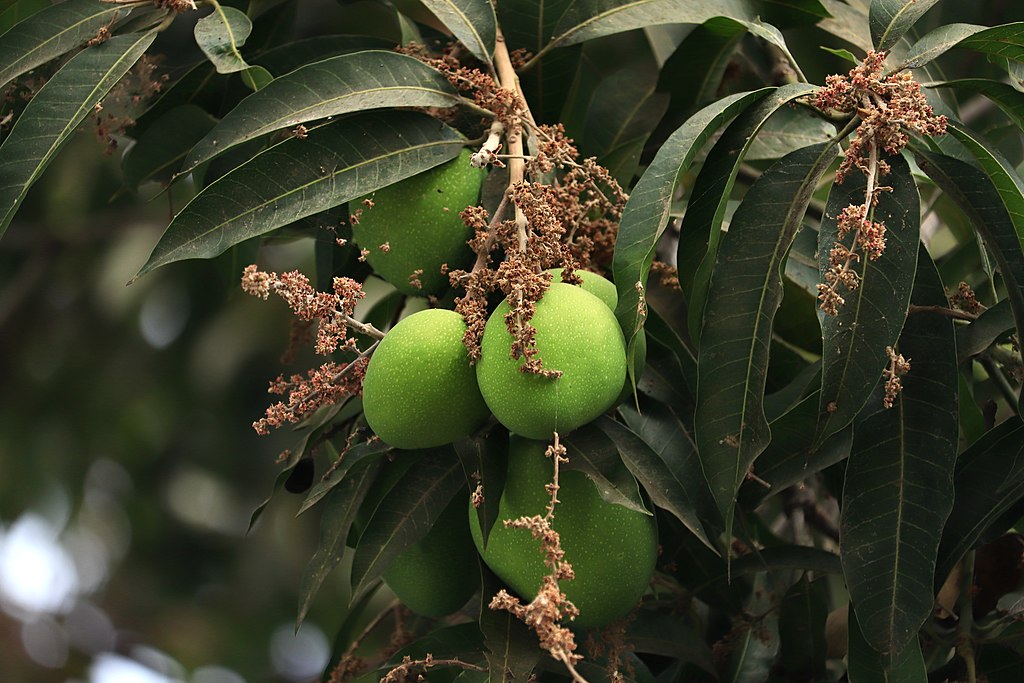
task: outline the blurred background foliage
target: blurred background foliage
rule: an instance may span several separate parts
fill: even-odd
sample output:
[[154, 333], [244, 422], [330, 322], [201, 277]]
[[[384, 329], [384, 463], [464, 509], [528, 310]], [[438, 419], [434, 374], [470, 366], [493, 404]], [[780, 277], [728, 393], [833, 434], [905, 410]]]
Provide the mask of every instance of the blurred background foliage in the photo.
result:
[[[245, 297], [237, 287], [239, 270], [255, 256], [255, 247], [242, 244], [216, 260], [184, 262], [159, 270], [126, 287], [162, 233], [173, 209], [189, 198], [188, 182], [167, 193], [153, 183], [136, 193], [122, 188], [121, 156], [128, 138], [108, 155], [88, 121], [32, 190], [0, 245], [0, 677], [4, 681], [188, 681], [195, 683], [310, 680], [319, 676], [349, 596], [341, 571], [325, 584], [298, 636], [293, 629], [300, 576], [317, 543], [316, 515], [294, 516], [298, 501], [277, 497], [248, 535], [249, 515], [269, 494], [278, 470], [274, 460], [288, 441], [287, 433], [259, 439], [250, 426], [266, 406], [266, 382], [281, 370], [279, 359], [289, 336], [289, 316], [284, 306]], [[404, 38], [396, 7], [413, 19], [434, 23], [418, 2], [252, 1], [270, 7], [247, 43], [251, 50], [317, 34], [365, 34], [394, 45]], [[850, 68], [842, 59], [818, 48], [838, 41], [818, 25], [787, 30], [787, 40], [811, 83]], [[917, 24], [917, 34], [951, 21], [992, 25], [1020, 18], [1019, 0], [949, 3]], [[185, 14], [160, 36], [151, 53], [166, 55], [158, 70], [175, 78], [203, 58], [191, 35], [195, 18]], [[694, 109], [685, 88], [688, 66], [666, 67], [657, 88], [669, 108], [640, 161]], [[615, 56], [655, 34], [636, 31], [588, 43], [584, 62], [599, 74], [614, 67]], [[744, 53], [746, 36], [725, 73], [729, 91], [760, 86], [770, 75], [758, 52]], [[311, 239], [264, 247], [259, 257], [268, 268], [314, 271]], [[587, 101], [574, 111], [571, 100], [561, 112], [585, 148]], [[982, 54], [959, 52], [957, 71], [976, 75], [990, 69]], [[230, 103], [247, 93], [237, 73], [209, 96]], [[1013, 135], [1005, 152], [1019, 161], [1019, 137]], [[557, 118], [558, 106], [537, 106], [548, 120]]]

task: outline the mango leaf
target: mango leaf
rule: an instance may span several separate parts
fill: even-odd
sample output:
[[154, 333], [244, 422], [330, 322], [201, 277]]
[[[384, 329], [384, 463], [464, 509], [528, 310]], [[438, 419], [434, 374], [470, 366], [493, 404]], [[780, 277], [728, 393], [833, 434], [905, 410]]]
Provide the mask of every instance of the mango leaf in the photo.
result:
[[285, 74], [310, 63], [339, 55], [368, 50], [386, 50], [393, 47], [393, 43], [382, 38], [360, 35], [337, 34], [308, 37], [276, 46], [258, 54], [259, 63], [273, 73]]
[[618, 451], [616, 442], [596, 426], [587, 425], [572, 432], [563, 442], [567, 450], [568, 462], [564, 469], [584, 472], [591, 480], [604, 501], [622, 506], [639, 513], [649, 515], [653, 514], [645, 507], [638, 488], [636, 479], [624, 465]]
[[1024, 497], [1024, 423], [1016, 419], [1009, 419], [990, 430], [961, 454], [957, 461], [954, 477], [954, 505], [942, 533], [937, 562], [934, 587], [936, 591], [954, 566], [979, 540], [987, 528]]
[[648, 26], [671, 23], [700, 24], [713, 17], [722, 16], [747, 21], [755, 21], [758, 13], [744, 0], [577, 0], [565, 11], [555, 28], [552, 39], [537, 56], [553, 48], [584, 42], [602, 36]]
[[[852, 267], [862, 280], [860, 286], [853, 292], [843, 291], [844, 302], [835, 316], [825, 316], [822, 322], [823, 344], [823, 370], [818, 443], [852, 422], [870, 395], [887, 363], [885, 348], [895, 344], [905, 319], [913, 282], [919, 242], [920, 212], [918, 191], [907, 162], [900, 156], [887, 159], [892, 171], [882, 181], [893, 190], [880, 193], [873, 214], [873, 221], [885, 223], [887, 243], [884, 254], [874, 261], [864, 257]], [[846, 206], [864, 204], [865, 179], [862, 173], [854, 173], [841, 185], [832, 185], [819, 235], [819, 269], [823, 274], [829, 267], [829, 254], [837, 239], [837, 217]]]
[[923, 37], [910, 48], [905, 56], [900, 68], [920, 68], [952, 48], [961, 48], [970, 49], [1018, 62], [1024, 59], [1024, 21], [989, 28], [985, 26], [957, 23], [940, 26]]
[[305, 569], [300, 585], [296, 628], [305, 618], [316, 594], [324, 580], [340, 562], [344, 554], [349, 533], [359, 508], [377, 475], [379, 463], [374, 462], [359, 468], [332, 490], [326, 499], [320, 522], [320, 537], [317, 549]]
[[914, 149], [921, 168], [962, 210], [992, 252], [1005, 285], [1007, 296], [1019, 334], [1024, 330], [1024, 222], [1024, 196], [1021, 192], [1021, 181], [1007, 160], [971, 133], [953, 123], [949, 128], [977, 160], [982, 171], [955, 158]]
[[852, 604], [849, 613], [848, 642], [848, 675], [850, 683], [927, 683], [928, 679], [927, 672], [921, 648], [915, 637], [899, 655], [883, 655], [872, 649], [865, 638], [857, 617], [856, 606]]
[[873, 49], [873, 42], [869, 27], [868, 17], [862, 2], [852, 5], [840, 0], [822, 0], [822, 4], [831, 16], [818, 22], [819, 28], [847, 42], [865, 52]]
[[636, 335], [643, 327], [646, 315], [642, 291], [645, 286], [657, 244], [668, 223], [672, 199], [678, 175], [691, 164], [695, 156], [721, 125], [754, 102], [771, 93], [771, 88], [757, 91], [732, 95], [712, 104], [698, 112], [672, 134], [663, 145], [634, 188], [624, 209], [616, 241], [612, 267], [614, 280], [618, 290], [618, 302], [616, 314], [628, 344], [632, 345]]
[[728, 127], [709, 153], [694, 184], [682, 222], [677, 250], [677, 262], [681, 287], [689, 303], [689, 331], [696, 344], [699, 344], [710, 272], [715, 263], [726, 210], [739, 169], [754, 138], [774, 113], [797, 98], [814, 92], [815, 87], [805, 84], [793, 84], [779, 88], [737, 117]]
[[759, 573], [754, 579], [754, 586], [744, 611], [747, 615], [752, 615], [751, 623], [744, 624], [732, 635], [726, 668], [721, 680], [728, 683], [762, 683], [768, 679], [773, 668], [780, 645], [779, 622], [777, 607], [778, 598], [771, 589], [769, 576], [765, 573]]
[[773, 319], [782, 297], [781, 271], [786, 254], [802, 221], [813, 191], [837, 153], [836, 145], [816, 145], [793, 152], [771, 166], [749, 189], [731, 221], [729, 232], [723, 237], [709, 285], [705, 318], [708, 322], [698, 356], [698, 390], [695, 423], [696, 441], [707, 479], [725, 524], [725, 538], [731, 538], [736, 496], [756, 457], [767, 447], [771, 437], [763, 406]]
[[956, 327], [958, 362], [962, 363], [988, 349], [992, 344], [1012, 331], [1015, 327], [1012, 308], [1008, 299], [1003, 299], [993, 306], [981, 313], [976, 320], [967, 325]]
[[222, 6], [218, 3], [214, 3], [214, 11], [197, 22], [194, 29], [195, 40], [200, 48], [219, 73], [224, 74], [232, 73], [248, 69], [249, 65], [241, 55], [240, 49], [252, 31], [252, 23], [245, 13], [235, 8]]
[[[878, 392], [855, 423], [853, 448], [847, 465], [843, 497], [841, 554], [846, 580], [866, 641], [876, 652], [898, 654], [916, 637], [919, 629], [932, 612], [934, 599], [933, 584], [941, 530], [952, 507], [954, 470], [958, 438], [958, 383], [954, 332], [951, 318], [922, 312], [908, 317], [897, 351], [912, 362], [891, 410], [880, 407]], [[946, 306], [945, 294], [936, 269], [922, 246], [912, 300], [919, 306]]]
[[170, 181], [174, 173], [190, 150], [203, 136], [215, 126], [216, 122], [208, 113], [196, 105], [186, 104], [172, 109], [159, 119], [153, 122], [126, 153], [122, 161], [123, 181], [128, 188], [136, 189], [144, 181], [155, 180], [166, 183]]
[[311, 129], [305, 139], [291, 138], [275, 145], [206, 187], [175, 216], [137, 277], [169, 263], [185, 259], [215, 257], [233, 245], [333, 207], [446, 162], [458, 155], [464, 141], [457, 132], [423, 113], [390, 111], [363, 113]]
[[707, 578], [704, 583], [691, 588], [695, 594], [712, 586], [719, 585], [723, 586], [741, 576], [751, 576], [763, 572], [775, 573], [785, 571], [809, 571], [823, 575], [838, 575], [842, 573], [841, 559], [833, 553], [815, 547], [792, 545], [779, 545], [765, 548], [734, 559], [727, 570], [724, 561], [718, 569], [718, 573]]
[[327, 452], [333, 462], [342, 457], [341, 463], [333, 468], [328, 475], [315, 483], [309, 490], [297, 514], [301, 514], [310, 509], [326, 496], [337, 486], [344, 481], [349, 472], [361, 463], [379, 460], [381, 455], [390, 448], [382, 442], [378, 440], [373, 442], [356, 444], [342, 456], [338, 454], [330, 443], [327, 444]]
[[779, 664], [783, 667], [783, 675], [790, 680], [820, 680], [824, 679], [827, 654], [825, 630], [828, 613], [828, 593], [825, 580], [810, 581], [806, 573], [788, 589], [781, 602], [779, 610], [780, 656]]
[[0, 35], [4, 34], [12, 27], [38, 12], [51, 6], [49, 0], [9, 0], [9, 4], [0, 12]]
[[494, 51], [497, 26], [494, 8], [489, 0], [423, 0], [423, 4], [450, 29], [456, 38], [475, 56], [486, 64], [491, 64], [491, 56]]
[[[715, 521], [713, 504], [695, 452], [682, 443], [669, 440], [684, 434], [681, 426], [672, 422], [671, 415], [661, 415], [661, 424], [644, 421], [635, 413], [632, 423], [642, 430], [647, 438], [656, 441], [653, 445], [630, 428], [607, 417], [600, 417], [596, 424], [615, 444], [623, 461], [644, 488], [654, 504], [668, 511], [708, 547], [714, 549], [702, 520]], [[630, 415], [631, 409], [623, 407], [623, 412]]]
[[742, 23], [722, 17], [715, 17], [696, 27], [685, 37], [665, 63], [660, 73], [658, 86], [659, 90], [669, 93], [672, 99], [670, 111], [688, 114], [697, 107], [715, 99], [727, 66], [746, 32], [746, 28]]
[[829, 141], [835, 133], [834, 127], [806, 108], [785, 107], [776, 111], [759, 131], [746, 152], [745, 159], [749, 161], [777, 159], [799, 148]]
[[1011, 120], [1019, 128], [1024, 128], [1024, 93], [1007, 84], [985, 79], [961, 79], [931, 84], [929, 87], [936, 88], [951, 88], [955, 90], [984, 95], [999, 107]]
[[482, 535], [483, 545], [486, 547], [490, 531], [498, 516], [498, 506], [504, 487], [507, 469], [508, 449], [508, 433], [502, 429], [491, 429], [478, 436], [458, 441], [453, 445], [461, 461], [468, 481], [472, 488], [475, 482], [482, 487], [483, 497], [476, 509]]
[[458, 458], [449, 446], [430, 450], [405, 473], [378, 504], [360, 537], [353, 559], [352, 576], [353, 595], [358, 595], [370, 582], [383, 574], [391, 563], [401, 552], [421, 539], [427, 534], [450, 501], [465, 484], [462, 467]]
[[898, 43], [920, 17], [924, 15], [939, 0], [872, 0], [869, 11], [869, 25], [873, 42], [877, 51], [885, 51], [890, 49]]
[[506, 586], [481, 561], [482, 583], [482, 597], [479, 618], [479, 627], [483, 634], [491, 683], [509, 683], [526, 681], [539, 661], [541, 652], [537, 645], [536, 636], [523, 622], [506, 610], [493, 610], [488, 607], [491, 598]]
[[185, 168], [190, 169], [232, 147], [273, 132], [311, 121], [363, 110], [391, 107], [446, 107], [454, 105], [458, 100], [457, 94], [446, 78], [419, 60], [409, 56], [387, 51], [366, 51], [332, 57], [306, 65], [276, 79], [266, 87], [244, 99], [222, 119], [220, 123], [199, 142], [186, 159]]
[[0, 36], [0, 87], [21, 75], [53, 59], [82, 46], [95, 36], [100, 28], [108, 27], [118, 19], [128, 15], [130, 9], [98, 0], [69, 0], [36, 12]]
[[4, 233], [32, 184], [37, 180], [78, 126], [114, 85], [135, 63], [155, 39], [155, 32], [114, 37], [100, 45], [83, 50], [63, 66], [33, 97], [0, 147], [0, 237]]

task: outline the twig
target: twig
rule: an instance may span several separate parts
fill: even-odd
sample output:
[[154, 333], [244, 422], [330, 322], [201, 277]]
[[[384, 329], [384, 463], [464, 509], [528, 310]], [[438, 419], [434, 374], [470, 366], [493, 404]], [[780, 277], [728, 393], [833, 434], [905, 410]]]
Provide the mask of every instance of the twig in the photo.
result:
[[969, 312], [938, 305], [917, 305], [911, 304], [908, 309], [908, 315], [920, 313], [930, 313], [937, 314], [959, 320], [972, 321], [977, 320], [978, 315]]

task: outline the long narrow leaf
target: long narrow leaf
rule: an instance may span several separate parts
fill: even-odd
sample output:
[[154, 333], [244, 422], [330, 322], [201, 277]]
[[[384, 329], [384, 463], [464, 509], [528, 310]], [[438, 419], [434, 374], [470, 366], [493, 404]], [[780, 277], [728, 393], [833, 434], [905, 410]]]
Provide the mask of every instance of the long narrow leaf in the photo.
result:
[[371, 50], [333, 57], [306, 65], [276, 79], [238, 104], [189, 153], [184, 165], [187, 170], [235, 146], [269, 133], [312, 121], [363, 110], [391, 107], [444, 107], [454, 105], [458, 98], [455, 90], [441, 74], [417, 59], [393, 52]]
[[29, 189], [82, 121], [135, 63], [156, 37], [154, 32], [115, 37], [98, 46], [82, 51], [61, 68], [31, 100], [0, 149], [0, 237], [4, 233]]
[[695, 420], [696, 441], [707, 479], [725, 524], [725, 538], [731, 538], [736, 496], [754, 461], [770, 442], [770, 432], [763, 405], [773, 320], [782, 297], [781, 269], [787, 252], [802, 221], [814, 188], [837, 153], [836, 145], [816, 145], [793, 152], [771, 166], [749, 190], [733, 218], [729, 230], [722, 242], [708, 292], [706, 318], [714, 323], [707, 326], [698, 359], [698, 396]]
[[[957, 371], [953, 320], [940, 315], [919, 313], [908, 318], [899, 342], [899, 352], [911, 360], [911, 370], [903, 379], [904, 387], [890, 409], [881, 408], [879, 391], [865, 409], [870, 414], [855, 423], [854, 444], [847, 468], [843, 493], [841, 553], [846, 581], [866, 640], [878, 653], [899, 654], [910, 643], [933, 610], [933, 581], [941, 531], [953, 502], [953, 473], [958, 442]], [[946, 298], [936, 269], [922, 246], [912, 300], [918, 306], [945, 306]]]
[[940, 26], [919, 40], [908, 51], [900, 67], [913, 68], [920, 68], [949, 50], [955, 48], [970, 49], [1012, 60], [1024, 60], [1024, 21], [989, 28], [984, 26], [956, 23]]
[[177, 214], [136, 277], [169, 263], [190, 258], [213, 258], [238, 243], [338, 205], [438, 165], [457, 156], [464, 141], [457, 132], [425, 114], [392, 111], [380, 113], [363, 113], [311, 130], [305, 139], [293, 138], [277, 144], [207, 187]]
[[918, 19], [926, 13], [939, 0], [872, 0], [869, 11], [869, 24], [873, 41], [877, 51], [889, 50], [902, 38]]
[[490, 64], [495, 44], [497, 25], [494, 9], [490, 0], [423, 0], [423, 4], [439, 19], [444, 23], [472, 54], [485, 63]]
[[118, 19], [127, 15], [129, 10], [121, 6], [97, 0], [68, 0], [35, 13], [0, 36], [0, 87], [30, 70], [83, 45], [93, 38], [102, 27], [108, 27]]
[[[823, 341], [823, 370], [821, 400], [821, 418], [817, 438], [819, 443], [852, 422], [870, 396], [887, 362], [885, 348], [895, 344], [905, 319], [912, 288], [918, 251], [920, 222], [920, 201], [916, 185], [906, 161], [899, 156], [888, 159], [892, 171], [881, 181], [892, 190], [879, 194], [872, 220], [886, 225], [886, 248], [881, 257], [873, 261], [864, 256], [853, 267], [860, 277], [860, 286], [853, 292], [842, 291], [845, 301], [835, 316], [825, 316], [822, 323]], [[833, 187], [827, 202], [819, 240], [819, 266], [822, 273], [828, 269], [830, 252], [837, 239], [837, 217], [846, 206], [864, 204], [865, 180], [860, 173]]]

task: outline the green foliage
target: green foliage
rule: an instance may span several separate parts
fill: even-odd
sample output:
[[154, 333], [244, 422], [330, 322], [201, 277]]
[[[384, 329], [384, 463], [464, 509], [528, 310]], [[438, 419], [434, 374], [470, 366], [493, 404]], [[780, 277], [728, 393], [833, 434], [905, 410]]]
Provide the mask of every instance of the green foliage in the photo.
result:
[[[1020, 590], [984, 567], [991, 542], [1019, 530], [1024, 507], [1021, 335], [1024, 331], [1024, 29], [1019, 7], [915, 0], [437, 0], [343, 3], [309, 23], [299, 2], [122, 2], [17, 0], [0, 11], [0, 235], [3, 239], [0, 316], [6, 355], [29, 358], [39, 344], [7, 334], [5, 317], [55, 250], [81, 244], [80, 216], [160, 195], [172, 207], [157, 236], [111, 233], [129, 245], [137, 289], [175, 276], [187, 283], [191, 305], [264, 346], [285, 337], [281, 324], [248, 327], [230, 290], [282, 298], [298, 319], [292, 342], [313, 333], [324, 366], [308, 372], [290, 367], [270, 386], [277, 402], [257, 425], [290, 428], [272, 496], [251, 515], [255, 529], [286, 491], [301, 495], [298, 513], [316, 509], [320, 526], [297, 561], [298, 623], [321, 621], [328, 602], [336, 637], [323, 680], [525, 681], [840, 681], [997, 680], [1023, 659]], [[88, 126], [117, 155], [121, 175], [63, 213], [71, 223], [36, 236], [35, 222], [55, 224], [52, 196], [94, 186], [67, 175], [86, 148], [74, 132]], [[260, 395], [268, 359], [253, 372], [226, 375], [248, 397]], [[248, 362], [238, 337], [225, 349], [211, 331], [194, 345]], [[225, 404], [217, 429], [232, 435], [246, 428]], [[568, 266], [584, 277], [582, 289], [558, 282]], [[934, 609], [942, 586], [961, 596]], [[1022, 563], [1020, 555], [1004, 560], [1007, 577]], [[572, 623], [562, 593], [581, 611]], [[0, 482], [18, 478], [0, 462]]]

